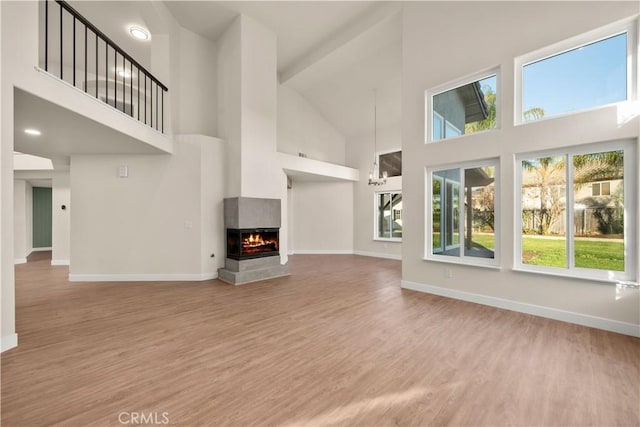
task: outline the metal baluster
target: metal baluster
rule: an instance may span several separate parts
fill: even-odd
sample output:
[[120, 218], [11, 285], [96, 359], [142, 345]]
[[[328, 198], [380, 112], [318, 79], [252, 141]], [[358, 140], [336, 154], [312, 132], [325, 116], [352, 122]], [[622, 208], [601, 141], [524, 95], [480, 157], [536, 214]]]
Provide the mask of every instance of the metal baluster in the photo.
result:
[[105, 89], [106, 87], [105, 94], [105, 101], [107, 104], [109, 103], [108, 98], [108, 44], [106, 40], [105, 41]]
[[74, 15], [73, 20], [73, 82], [74, 88], [76, 85], [76, 18]]
[[48, 19], [49, 21], [48, 4], [49, 0], [45, 0], [45, 71], [48, 71]]
[[132, 118], [133, 116], [133, 64], [130, 60], [130, 103], [131, 101], [130, 114]]
[[147, 76], [145, 72], [144, 74], [145, 78], [144, 95], [145, 109], [144, 107], [145, 119], [144, 121], [146, 125], [147, 123]]
[[87, 27], [85, 24], [84, 29], [84, 33], [85, 39], [84, 48], [84, 91], [86, 92], [88, 91], [87, 78], [87, 59], [88, 53], [87, 42], [88, 30], [87, 32]]
[[117, 51], [114, 47], [114, 108], [118, 109], [117, 108]]
[[153, 129], [153, 81], [151, 78], [150, 85], [150, 125]]
[[98, 91], [98, 76], [99, 72], [98, 55], [98, 37], [97, 33], [94, 33], [95, 35], [95, 80], [96, 94], [96, 98], [100, 97], [99, 96]]
[[63, 9], [64, 8], [60, 7], [60, 79], [63, 80], [63, 49]]

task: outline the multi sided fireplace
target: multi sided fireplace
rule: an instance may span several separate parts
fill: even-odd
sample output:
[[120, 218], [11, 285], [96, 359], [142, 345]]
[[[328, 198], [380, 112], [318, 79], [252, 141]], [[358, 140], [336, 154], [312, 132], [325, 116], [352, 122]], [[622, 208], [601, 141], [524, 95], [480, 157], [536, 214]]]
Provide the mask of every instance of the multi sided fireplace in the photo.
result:
[[236, 285], [254, 282], [279, 277], [287, 276], [289, 272], [287, 263], [281, 263], [279, 233], [281, 222], [281, 199], [254, 198], [245, 197], [224, 198], [224, 232], [227, 240], [226, 249], [226, 255], [224, 267], [218, 269], [218, 276], [221, 280]]
[[279, 228], [261, 228], [259, 229], [227, 229], [227, 258], [237, 260], [241, 260], [274, 256], [279, 256]]

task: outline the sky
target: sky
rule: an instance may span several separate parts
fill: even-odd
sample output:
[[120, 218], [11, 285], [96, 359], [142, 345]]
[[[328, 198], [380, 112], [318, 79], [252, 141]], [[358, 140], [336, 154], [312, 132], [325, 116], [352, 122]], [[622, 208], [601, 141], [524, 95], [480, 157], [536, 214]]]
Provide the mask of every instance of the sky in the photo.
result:
[[578, 110], [609, 104], [627, 99], [627, 63], [627, 34], [622, 34], [527, 65], [523, 68], [523, 112], [535, 106], [544, 109], [545, 117]]

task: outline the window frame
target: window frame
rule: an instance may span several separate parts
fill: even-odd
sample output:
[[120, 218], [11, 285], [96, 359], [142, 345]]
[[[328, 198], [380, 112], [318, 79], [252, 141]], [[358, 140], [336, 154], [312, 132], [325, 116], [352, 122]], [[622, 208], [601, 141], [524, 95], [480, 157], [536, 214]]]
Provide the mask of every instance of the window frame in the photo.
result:
[[[374, 241], [393, 242], [402, 242], [402, 237], [380, 237], [378, 234], [379, 226], [379, 202], [381, 194], [398, 194], [402, 195], [402, 190], [382, 190], [374, 192], [374, 220], [373, 239]], [[390, 236], [394, 235], [393, 234], [393, 229], [390, 229]], [[391, 209], [391, 217], [393, 217], [393, 209]], [[390, 227], [392, 227], [392, 221], [390, 221]]]
[[[501, 181], [500, 158], [495, 157], [486, 159], [450, 164], [425, 167], [425, 240], [423, 260], [500, 269], [501, 261], [501, 199], [500, 195]], [[494, 258], [484, 258], [465, 255], [462, 249], [458, 257], [433, 253], [433, 202], [432, 198], [433, 186], [433, 172], [454, 169], [460, 169], [459, 198], [459, 203], [464, 206], [464, 185], [465, 181], [464, 170], [476, 167], [491, 166], [495, 168], [494, 181]], [[465, 236], [466, 213], [464, 209], [459, 209], [459, 224], [460, 241], [458, 245], [462, 246]], [[440, 221], [442, 227], [442, 212], [444, 212], [444, 203], [441, 199], [440, 203], [441, 217]], [[441, 181], [441, 188], [444, 181], [436, 177]]]
[[[462, 77], [434, 87], [425, 91], [425, 127], [424, 144], [438, 143], [445, 141], [454, 140], [468, 136], [482, 134], [498, 130], [501, 128], [501, 103], [502, 97], [501, 84], [501, 66], [495, 66], [488, 69]], [[437, 140], [433, 140], [433, 113], [438, 114], [443, 120], [443, 130], [447, 126], [443, 116], [433, 110], [433, 98], [435, 96], [471, 83], [483, 80], [492, 76], [496, 76], [496, 126], [493, 128], [467, 134], [462, 133], [461, 135], [454, 136], [447, 138], [445, 133], [445, 137]]]
[[[638, 52], [638, 29], [639, 21], [637, 17], [625, 19], [567, 39], [514, 58], [514, 79], [515, 85], [514, 98], [514, 126], [520, 126], [556, 118], [569, 116], [586, 112], [605, 108], [622, 103], [637, 100], [637, 89], [638, 71], [637, 66]], [[547, 116], [536, 120], [524, 121], [523, 114], [523, 74], [525, 66], [578, 49], [585, 46], [597, 43], [624, 33], [627, 33], [627, 68], [626, 72], [627, 78], [627, 100]]]
[[[590, 280], [601, 282], [616, 283], [637, 282], [637, 267], [633, 261], [637, 259], [638, 250], [637, 241], [638, 183], [638, 175], [633, 164], [637, 164], [637, 140], [631, 139], [624, 139], [567, 147], [559, 149], [519, 153], [515, 157], [515, 181], [514, 262], [513, 269], [519, 271]], [[526, 264], [522, 263], [522, 183], [521, 162], [525, 160], [557, 156], [562, 156], [569, 162], [571, 156], [611, 151], [624, 150], [624, 185], [623, 189], [624, 203], [624, 216], [629, 219], [624, 221], [624, 248], [625, 254], [624, 271], [614, 271], [594, 269], [575, 266], [574, 220], [574, 209], [564, 209], [565, 222], [566, 267], [554, 267]], [[566, 193], [566, 206], [574, 206], [573, 167], [565, 167]]]

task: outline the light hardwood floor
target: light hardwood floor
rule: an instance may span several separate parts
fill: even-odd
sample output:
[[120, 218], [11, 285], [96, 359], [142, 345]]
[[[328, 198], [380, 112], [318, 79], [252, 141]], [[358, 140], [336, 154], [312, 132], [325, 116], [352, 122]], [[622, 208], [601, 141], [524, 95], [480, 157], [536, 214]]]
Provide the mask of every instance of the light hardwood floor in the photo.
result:
[[304, 426], [329, 425], [368, 426], [468, 425], [483, 426], [515, 425], [632, 426], [640, 425], [640, 339], [478, 305], [400, 289], [400, 262], [357, 256], [294, 256], [289, 260], [292, 276], [238, 287], [215, 281], [195, 283], [67, 283], [65, 267], [52, 267], [41, 253], [40, 258], [16, 267], [16, 287], [18, 347], [2, 354], [2, 423], [4, 427], [50, 425], [118, 425], [131, 419], [129, 413], [157, 414], [155, 420], [162, 423], [164, 412], [171, 425]]

